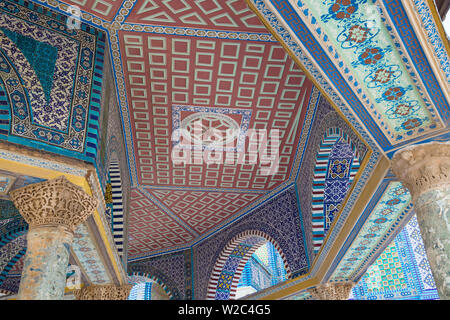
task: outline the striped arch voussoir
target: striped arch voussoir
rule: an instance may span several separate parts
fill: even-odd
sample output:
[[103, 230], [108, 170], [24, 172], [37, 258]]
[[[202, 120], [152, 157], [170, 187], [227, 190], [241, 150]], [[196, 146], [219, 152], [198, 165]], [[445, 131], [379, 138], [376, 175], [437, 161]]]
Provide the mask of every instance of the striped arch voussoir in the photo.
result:
[[230, 288], [229, 298], [234, 299], [235, 297], [238, 283], [243, 270], [248, 260], [258, 248], [266, 242], [270, 242], [280, 254], [285, 266], [287, 278], [291, 278], [292, 274], [286, 258], [279, 244], [270, 236], [264, 232], [257, 230], [247, 230], [237, 235], [230, 240], [223, 249], [218, 258], [213, 269], [207, 290], [207, 300], [215, 300], [219, 278], [225, 265], [231, 254], [238, 245], [245, 243], [245, 241], [251, 238], [259, 237], [260, 241], [252, 244], [252, 248], [242, 257], [236, 270], [233, 276], [232, 284]]
[[168, 287], [158, 278], [147, 273], [139, 272], [135, 272], [127, 274], [130, 277], [137, 277], [141, 278], [141, 281], [137, 282], [129, 283], [134, 285], [136, 284], [148, 282], [148, 280], [154, 281], [155, 282], [162, 287], [171, 300], [175, 299], [174, 298], [173, 295]]
[[121, 174], [119, 162], [117, 159], [111, 159], [109, 166], [109, 176], [111, 184], [112, 200], [112, 230], [115, 244], [120, 256], [122, 256], [124, 248], [124, 218], [123, 195]]

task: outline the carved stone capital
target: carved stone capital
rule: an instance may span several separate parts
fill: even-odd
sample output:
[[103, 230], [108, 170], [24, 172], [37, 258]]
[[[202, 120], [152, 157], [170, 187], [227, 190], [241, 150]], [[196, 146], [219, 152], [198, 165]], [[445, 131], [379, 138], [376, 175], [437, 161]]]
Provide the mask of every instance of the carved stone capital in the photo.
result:
[[397, 151], [391, 161], [392, 171], [409, 190], [411, 192], [413, 199], [417, 199], [419, 195], [431, 189], [439, 188], [450, 183], [450, 143], [436, 142], [431, 143], [416, 145]]
[[111, 285], [90, 285], [92, 286], [87, 286], [80, 289], [74, 291], [74, 295], [77, 300], [127, 300], [133, 285], [125, 285], [121, 286]]
[[78, 224], [84, 222], [92, 213], [97, 206], [97, 200], [88, 195], [79, 187], [70, 182], [63, 176], [57, 178], [38, 183], [32, 184], [19, 189], [14, 190], [9, 193], [10, 197], [27, 223], [32, 227], [44, 225], [55, 225], [64, 226], [73, 232]]
[[354, 282], [337, 282], [335, 283], [331, 282], [328, 283], [322, 284], [310, 289], [309, 288], [309, 292], [314, 299], [319, 300], [348, 300], [351, 291], [355, 284]]

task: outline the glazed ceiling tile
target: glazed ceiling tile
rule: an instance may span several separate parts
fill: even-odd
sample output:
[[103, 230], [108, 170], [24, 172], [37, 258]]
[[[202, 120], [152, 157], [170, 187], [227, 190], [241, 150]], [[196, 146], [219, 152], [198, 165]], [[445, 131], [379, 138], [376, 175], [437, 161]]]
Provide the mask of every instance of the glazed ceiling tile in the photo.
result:
[[[0, 139], [61, 153], [85, 160], [95, 158], [97, 141], [93, 140], [97, 134], [98, 123], [96, 115], [98, 111], [100, 99], [101, 77], [105, 44], [105, 33], [81, 23], [79, 29], [69, 29], [64, 16], [53, 14], [30, 2], [10, 1], [2, 1], [0, 8], [0, 38], [2, 43], [0, 57], [0, 75], [3, 80], [0, 85], [0, 112], [2, 116], [0, 126]], [[43, 54], [36, 55], [37, 51]]]
[[122, 5], [124, 1], [120, 0], [65, 0], [61, 1], [71, 6], [76, 7], [83, 11], [83, 12], [87, 12], [104, 20], [111, 22], [114, 18], [118, 12]]
[[[266, 0], [248, 0], [294, 55], [301, 57], [302, 63], [340, 108], [341, 99], [355, 112], [384, 151], [406, 142], [411, 143], [424, 135], [440, 133], [449, 120], [448, 86], [441, 87], [442, 81], [439, 73], [433, 73], [434, 65], [427, 60], [427, 56], [400, 1], [337, 0], [307, 1], [284, 0], [280, 1]], [[308, 62], [302, 58], [308, 56]], [[332, 91], [338, 92], [337, 97]]]
[[388, 236], [412, 209], [411, 196], [408, 190], [403, 186], [401, 182], [394, 181], [389, 183], [377, 204], [365, 221], [358, 233], [358, 235], [346, 252], [340, 262], [331, 276], [331, 280], [335, 281], [351, 279], [368, 261]]
[[21, 275], [22, 273], [24, 262], [25, 255], [21, 256], [9, 271], [8, 274], [12, 275], [16, 274]]
[[[343, 61], [338, 63], [345, 65], [354, 77], [348, 79], [352, 82], [356, 89], [362, 87], [367, 96], [361, 94], [361, 99], [371, 110], [375, 119], [381, 114], [381, 120], [379, 124], [388, 134], [397, 139], [400, 134], [413, 136], [421, 131], [436, 127], [439, 119], [435, 110], [431, 106], [431, 99], [413, 78], [417, 78], [417, 71], [412, 69], [412, 65], [408, 60], [388, 21], [388, 17], [380, 10], [381, 6], [366, 0], [342, 1], [325, 1], [320, 5], [315, 1], [305, 0], [304, 4], [309, 8], [310, 14], [303, 16], [309, 20], [316, 18], [321, 31], [317, 31], [317, 39], [323, 39], [319, 33], [324, 33], [330, 41]], [[305, 11], [306, 7], [296, 3], [296, 9], [300, 12]], [[323, 40], [322, 47], [328, 45]]]

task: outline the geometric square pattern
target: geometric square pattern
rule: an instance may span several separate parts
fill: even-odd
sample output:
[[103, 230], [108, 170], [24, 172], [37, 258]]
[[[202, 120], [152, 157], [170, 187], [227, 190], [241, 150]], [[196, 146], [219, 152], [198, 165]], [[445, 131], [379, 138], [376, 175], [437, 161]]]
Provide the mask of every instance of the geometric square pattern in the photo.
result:
[[187, 191], [152, 190], [148, 189], [146, 190], [154, 196], [166, 206], [175, 214], [193, 229], [200, 234], [206, 232], [232, 215], [237, 213], [260, 197], [260, 194], [246, 193], [218, 192]]
[[164, 212], [146, 197], [137, 189], [132, 189], [131, 196], [132, 199], [130, 207], [129, 225], [128, 229], [131, 236], [129, 242], [129, 249], [128, 251], [131, 256], [144, 252], [149, 252], [170, 247], [181, 245], [193, 240], [195, 237], [176, 221]]
[[332, 276], [333, 280], [339, 279], [340, 280], [350, 278], [365, 262], [372, 255], [375, 248], [385, 236], [403, 213], [409, 211], [411, 207], [411, 196], [408, 190], [398, 181], [390, 181], [383, 194], [359, 231], [358, 235], [348, 249], [339, 263]]
[[[300, 130], [304, 117], [312, 86], [311, 82], [305, 80], [305, 75], [288, 56], [278, 43], [235, 40], [119, 31], [119, 38], [124, 66], [128, 102], [137, 176], [139, 185], [250, 189], [257, 190], [271, 190], [288, 178], [294, 158]], [[272, 175], [267, 175], [267, 166], [257, 160], [268, 156], [261, 153], [269, 149], [255, 150], [256, 143], [246, 142], [245, 153], [231, 153], [231, 162], [226, 162], [224, 153], [215, 154], [219, 163], [184, 164], [172, 162], [173, 106], [192, 106], [212, 108], [226, 108], [231, 111], [243, 109], [251, 110], [251, 117], [247, 125], [249, 129], [279, 130], [279, 158], [278, 171]], [[202, 154], [204, 159], [214, 156], [206, 152]]]
[[[429, 267], [427, 256], [425, 252], [421, 254], [416, 253], [414, 249], [419, 245], [423, 243], [417, 221], [416, 215], [413, 215], [410, 220], [402, 230], [368, 269], [356, 286], [352, 289], [351, 299], [366, 300], [404, 299], [413, 300], [420, 300], [437, 299], [439, 298], [431, 271]], [[428, 266], [428, 269], [424, 265]]]
[[29, 2], [2, 2], [0, 18], [0, 37], [2, 41], [0, 56], [0, 96], [4, 97], [0, 103], [1, 123], [0, 138], [16, 143], [32, 146], [40, 145], [45, 149], [60, 152], [60, 148], [77, 158], [94, 158], [97, 151], [98, 112], [102, 79], [105, 34], [82, 23], [78, 28], [70, 30], [66, 27], [65, 15], [53, 15]]
[[268, 32], [261, 23], [258, 18], [247, 6], [244, 0], [203, 0], [197, 1], [175, 0], [158, 1], [156, 0], [143, 0], [137, 2], [130, 15], [126, 18], [126, 22], [133, 23], [170, 26], [184, 26], [193, 28], [216, 29], [232, 31], [261, 32]]
[[364, 276], [367, 283], [369, 293], [375, 293], [379, 291], [405, 289], [407, 285], [396, 248], [394, 244], [390, 244], [371, 267], [367, 271], [366, 275]]

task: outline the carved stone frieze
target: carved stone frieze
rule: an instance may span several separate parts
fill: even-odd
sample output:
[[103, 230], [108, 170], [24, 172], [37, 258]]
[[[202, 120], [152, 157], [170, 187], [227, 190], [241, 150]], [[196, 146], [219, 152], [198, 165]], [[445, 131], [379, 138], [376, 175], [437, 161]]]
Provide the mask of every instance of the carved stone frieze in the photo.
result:
[[77, 300], [127, 300], [133, 285], [124, 285], [120, 286], [112, 285], [90, 285], [92, 286], [87, 286], [80, 289], [74, 291], [74, 295]]
[[348, 300], [351, 291], [355, 284], [354, 282], [338, 282], [334, 283], [330, 282], [328, 283], [322, 284], [308, 290], [312, 297], [317, 300]]
[[93, 212], [97, 206], [97, 200], [87, 194], [79, 187], [67, 180], [64, 176], [42, 182], [33, 184], [27, 186], [10, 192], [10, 197], [19, 211], [26, 221], [32, 227], [43, 225], [61, 225], [66, 227], [73, 232], [78, 224], [84, 222]]
[[450, 143], [436, 142], [423, 144], [405, 148], [397, 152], [392, 159], [391, 163], [393, 172], [408, 189], [411, 192], [413, 199], [417, 199], [419, 195], [431, 189], [439, 188], [450, 183]]

